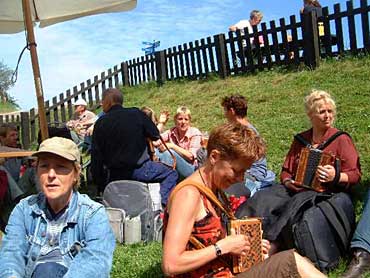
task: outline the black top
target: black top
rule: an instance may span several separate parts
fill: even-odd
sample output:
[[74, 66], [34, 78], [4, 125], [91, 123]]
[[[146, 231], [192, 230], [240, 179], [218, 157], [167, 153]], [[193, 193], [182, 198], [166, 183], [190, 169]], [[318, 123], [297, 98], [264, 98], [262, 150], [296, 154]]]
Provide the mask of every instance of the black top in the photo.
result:
[[312, 11], [316, 11], [316, 14], [318, 18], [322, 17], [322, 8], [320, 7], [318, 7], [306, 5], [303, 10], [303, 14], [307, 14], [311, 12]]
[[136, 168], [149, 159], [146, 138], [153, 140], [157, 140], [161, 137], [156, 126], [142, 111], [137, 108], [124, 108], [120, 105], [114, 105], [104, 116], [99, 118], [95, 124], [92, 138], [91, 169], [94, 182], [100, 187], [105, 185], [107, 181], [106, 175], [103, 168], [105, 167], [113, 171], [121, 170], [126, 171]]

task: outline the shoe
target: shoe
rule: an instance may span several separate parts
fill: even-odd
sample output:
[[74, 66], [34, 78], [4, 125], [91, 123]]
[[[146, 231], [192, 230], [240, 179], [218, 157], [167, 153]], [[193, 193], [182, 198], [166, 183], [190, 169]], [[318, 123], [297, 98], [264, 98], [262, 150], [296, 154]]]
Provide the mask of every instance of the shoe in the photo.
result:
[[360, 278], [363, 273], [370, 271], [370, 253], [362, 249], [355, 249], [354, 255], [351, 261], [347, 270], [343, 275], [342, 278]]

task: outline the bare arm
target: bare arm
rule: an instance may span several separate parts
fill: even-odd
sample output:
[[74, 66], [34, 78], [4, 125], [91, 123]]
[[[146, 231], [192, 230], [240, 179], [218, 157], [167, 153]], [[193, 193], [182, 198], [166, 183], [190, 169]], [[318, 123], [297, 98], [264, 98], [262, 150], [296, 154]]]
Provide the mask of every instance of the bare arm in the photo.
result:
[[174, 151], [180, 155], [189, 162], [192, 163], [194, 160], [194, 156], [190, 151], [183, 148], [173, 143], [170, 142], [166, 143], [166, 144], [169, 149], [173, 149]]
[[[162, 267], [165, 274], [172, 275], [189, 272], [200, 267], [216, 258], [216, 254], [214, 246], [209, 246], [203, 249], [187, 251], [186, 246], [189, 240], [194, 224], [201, 211], [201, 200], [199, 191], [196, 188], [189, 186], [178, 191], [171, 202], [169, 210], [169, 219], [163, 246], [163, 258]], [[249, 241], [245, 236], [239, 235], [233, 235], [216, 242], [224, 254], [231, 252], [238, 254], [249, 249]]]
[[229, 27], [229, 31], [236, 32], [236, 30], [239, 29], [235, 26], [237, 25], [232, 25]]

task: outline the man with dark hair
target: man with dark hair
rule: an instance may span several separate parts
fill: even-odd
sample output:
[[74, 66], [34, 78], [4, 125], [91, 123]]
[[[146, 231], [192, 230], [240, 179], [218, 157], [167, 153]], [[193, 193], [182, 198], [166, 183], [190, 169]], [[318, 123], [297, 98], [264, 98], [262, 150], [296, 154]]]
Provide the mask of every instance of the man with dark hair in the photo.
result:
[[[275, 174], [267, 168], [267, 161], [266, 157], [262, 157], [262, 158], [254, 162], [249, 169], [245, 172], [245, 185], [251, 192], [252, 197], [256, 192], [265, 188], [272, 185], [275, 178]], [[224, 110], [224, 114], [229, 122], [236, 122], [241, 124], [253, 130], [257, 134], [259, 134], [257, 130], [251, 123], [247, 117], [248, 105], [247, 101], [245, 97], [239, 94], [235, 94], [233, 95], [224, 97], [221, 103]]]
[[103, 192], [107, 184], [112, 181], [126, 179], [135, 180], [143, 182], [158, 182], [161, 184], [160, 191], [162, 200], [162, 204], [166, 204], [171, 190], [176, 184], [178, 176], [176, 171], [161, 163], [152, 161], [150, 159], [147, 148], [147, 138], [154, 141], [159, 139], [160, 135], [158, 130], [154, 123], [138, 108], [126, 108], [122, 107], [123, 101], [122, 93], [116, 89], [109, 89], [103, 92], [102, 101], [102, 108], [105, 113], [104, 117], [99, 118], [95, 124], [92, 138], [91, 167], [93, 179], [98, 186], [99, 191]]
[[[13, 148], [17, 148], [19, 147], [18, 142], [18, 131], [16, 126], [12, 124], [3, 124], [0, 129], [0, 137], [1, 145], [7, 147]], [[20, 171], [22, 164], [22, 159], [20, 158], [9, 158], [4, 162], [4, 166], [6, 169], [11, 175], [13, 179], [14, 179], [17, 183], [20, 177]]]

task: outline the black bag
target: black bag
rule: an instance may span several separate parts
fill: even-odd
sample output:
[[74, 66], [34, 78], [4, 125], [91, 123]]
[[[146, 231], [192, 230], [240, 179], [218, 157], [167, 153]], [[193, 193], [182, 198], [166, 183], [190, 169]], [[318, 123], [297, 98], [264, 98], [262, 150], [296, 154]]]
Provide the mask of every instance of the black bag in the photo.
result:
[[355, 217], [353, 205], [349, 195], [344, 193], [330, 194], [321, 194], [319, 193], [310, 200], [302, 204], [301, 208], [306, 208], [309, 202], [311, 202], [311, 207], [297, 214], [293, 222], [288, 225], [291, 229], [294, 245], [300, 254], [309, 258], [314, 263], [316, 267], [325, 272], [337, 266], [339, 262], [340, 257], [346, 254], [352, 234], [355, 223]]
[[141, 224], [141, 239], [145, 242], [156, 240], [161, 240], [162, 224], [162, 220], [160, 216], [161, 209], [158, 210], [157, 200], [152, 201], [154, 198], [151, 194], [151, 185], [155, 184], [148, 184], [137, 181], [129, 180], [117, 180], [109, 183], [106, 187], [103, 194], [103, 203], [106, 207], [119, 208], [124, 210], [127, 216], [131, 218], [140, 216]]

